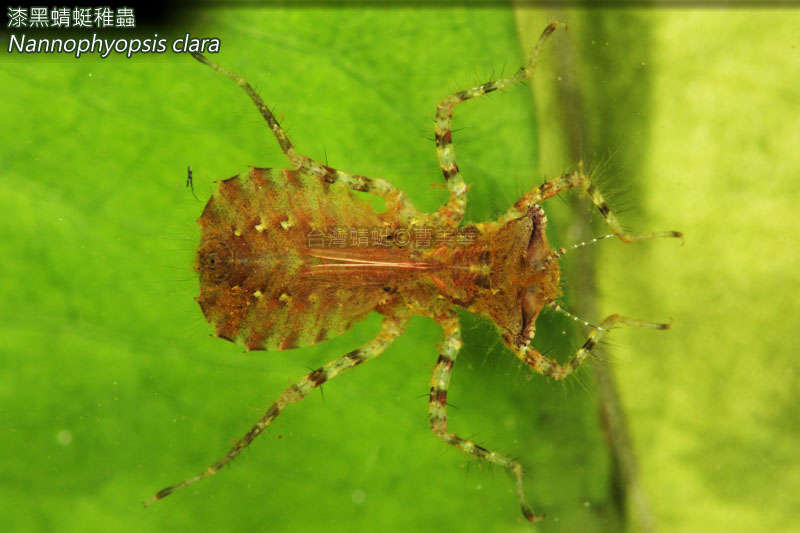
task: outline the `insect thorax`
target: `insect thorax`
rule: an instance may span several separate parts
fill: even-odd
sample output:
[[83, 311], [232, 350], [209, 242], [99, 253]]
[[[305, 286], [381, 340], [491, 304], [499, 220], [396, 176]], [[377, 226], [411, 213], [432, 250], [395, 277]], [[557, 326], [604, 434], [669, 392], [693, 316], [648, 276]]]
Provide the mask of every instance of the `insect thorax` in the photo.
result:
[[513, 351], [531, 339], [536, 318], [543, 307], [560, 295], [560, 270], [556, 255], [550, 248], [545, 234], [546, 218], [539, 207], [535, 206], [526, 215], [503, 224], [499, 222], [482, 223], [475, 226], [480, 230], [481, 238], [474, 248], [463, 250], [463, 262], [474, 266], [465, 271], [479, 271], [473, 275], [457, 275], [454, 285], [457, 289], [457, 294], [453, 301], [471, 311], [488, 317], [496, 324], [504, 341]]

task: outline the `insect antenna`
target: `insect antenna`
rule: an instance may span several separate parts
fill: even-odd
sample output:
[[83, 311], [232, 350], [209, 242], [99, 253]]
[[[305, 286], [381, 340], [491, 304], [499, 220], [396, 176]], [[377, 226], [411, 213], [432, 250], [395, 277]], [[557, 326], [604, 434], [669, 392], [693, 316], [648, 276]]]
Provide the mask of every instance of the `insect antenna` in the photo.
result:
[[[615, 234], [609, 233], [592, 239], [571, 245], [566, 248], [558, 248], [551, 253], [549, 259], [551, 260], [560, 258], [570, 251], [586, 246], [595, 244], [603, 240], [617, 236]], [[596, 329], [600, 331], [606, 331], [605, 328], [599, 327], [571, 313], [559, 305], [556, 301], [553, 301], [548, 304], [550, 308], [574, 321], [579, 322], [588, 327]]]
[[603, 240], [617, 236], [613, 233], [609, 233], [592, 239], [588, 241], [584, 241], [570, 246], [567, 248], [560, 248], [554, 251], [551, 255], [555, 258], [559, 258], [563, 256], [568, 252], [586, 246], [595, 244]]
[[579, 322], [588, 327], [601, 331], [607, 331], [606, 329], [595, 325], [571, 313], [563, 308], [555, 301], [551, 301], [548, 305], [550, 308], [563, 315], [566, 316], [574, 321]]

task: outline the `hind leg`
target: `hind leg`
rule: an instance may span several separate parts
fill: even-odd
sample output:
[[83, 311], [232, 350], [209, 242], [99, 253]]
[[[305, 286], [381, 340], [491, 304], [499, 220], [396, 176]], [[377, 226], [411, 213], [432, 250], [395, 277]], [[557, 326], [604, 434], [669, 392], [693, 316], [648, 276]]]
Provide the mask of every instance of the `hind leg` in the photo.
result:
[[269, 108], [245, 78], [223, 68], [199, 53], [193, 53], [192, 56], [200, 62], [231, 79], [246, 92], [268, 124], [282, 150], [292, 164], [294, 168], [317, 176], [324, 181], [331, 183], [338, 181], [354, 190], [373, 193], [383, 198], [389, 210], [393, 210], [408, 218], [412, 217], [416, 212], [406, 198], [404, 194], [384, 179], [349, 174], [318, 163], [309, 157], [298, 153], [275, 117]]
[[237, 441], [227, 454], [200, 473], [179, 483], [163, 489], [144, 502], [146, 506], [200, 480], [214, 475], [230, 462], [269, 426], [288, 405], [299, 402], [313, 390], [342, 373], [380, 355], [402, 332], [407, 320], [388, 317], [383, 320], [382, 328], [377, 337], [360, 348], [328, 363], [305, 376], [291, 386], [271, 405], [263, 416], [242, 438]]

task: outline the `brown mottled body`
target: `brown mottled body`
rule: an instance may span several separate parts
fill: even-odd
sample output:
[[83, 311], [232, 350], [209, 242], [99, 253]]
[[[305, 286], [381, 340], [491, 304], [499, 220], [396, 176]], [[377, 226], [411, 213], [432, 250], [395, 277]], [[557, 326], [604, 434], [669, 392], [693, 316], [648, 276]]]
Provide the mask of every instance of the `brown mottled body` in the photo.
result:
[[317, 283], [309, 275], [311, 266], [325, 261], [311, 255], [307, 236], [313, 231], [340, 225], [370, 227], [382, 224], [385, 215], [378, 215], [364, 202], [352, 196], [346, 188], [329, 184], [295, 170], [276, 170], [251, 168], [249, 173], [224, 180], [198, 220], [203, 230], [196, 269], [200, 275], [201, 289], [198, 301], [207, 319], [215, 328], [218, 336], [243, 344], [250, 350], [279, 350], [314, 344], [342, 333], [377, 306], [386, 294], [377, 287], [369, 285], [340, 286], [335, 283]]
[[[442, 326], [444, 337], [430, 383], [429, 418], [433, 433], [449, 444], [477, 458], [504, 467], [513, 474], [522, 514], [528, 521], [539, 521], [525, 500], [522, 465], [515, 460], [463, 438], [448, 430], [446, 411], [449, 382], [462, 340], [456, 306], [487, 317], [495, 323], [506, 346], [533, 370], [555, 379], [564, 379], [585, 360], [604, 333], [615, 323], [663, 329], [669, 326], [612, 315], [590, 331], [588, 339], [565, 365], [542, 355], [532, 346], [538, 314], [546, 307], [564, 312], [555, 300], [561, 293], [558, 259], [566, 250], [550, 248], [545, 232], [547, 218], [539, 204], [560, 192], [577, 187], [585, 192], [614, 232], [578, 247], [611, 236], [629, 242], [660, 237], [682, 237], [678, 231], [635, 235], [625, 232], [595, 186], [580, 169], [551, 180], [525, 194], [497, 220], [459, 228], [466, 204], [467, 187], [456, 163], [452, 139], [452, 116], [455, 105], [494, 91], [502, 91], [529, 78], [543, 42], [558, 27], [554, 22], [545, 29], [530, 59], [516, 74], [453, 94], [437, 105], [434, 129], [437, 157], [451, 197], [436, 213], [418, 212], [399, 190], [383, 179], [354, 175], [323, 165], [297, 152], [273, 115], [247, 81], [195, 53], [194, 58], [235, 81], [250, 97], [269, 126], [293, 168], [284, 170], [251, 168], [250, 172], [222, 181], [198, 220], [202, 233], [196, 268], [200, 276], [199, 305], [218, 336], [244, 345], [250, 350], [281, 350], [314, 344], [342, 333], [373, 310], [386, 316], [377, 338], [309, 373], [288, 388], [226, 455], [199, 474], [154, 494], [148, 504], [219, 471], [256, 438], [289, 404], [296, 403], [320, 385], [380, 354], [400, 335], [411, 315], [430, 316]], [[411, 234], [419, 230], [458, 238], [418, 241], [390, 240], [388, 235]], [[350, 191], [370, 192], [384, 199], [385, 211], [377, 212]], [[355, 233], [355, 242], [326, 245], [325, 239], [339, 229]], [[373, 243], [361, 242], [373, 232], [382, 237]]]
[[416, 314], [439, 317], [454, 304], [486, 316], [503, 327], [502, 336], [511, 346], [523, 343], [525, 326], [534, 321], [541, 307], [559, 293], [558, 261], [548, 259], [551, 254], [544, 231], [546, 220], [540, 208], [507, 223], [483, 223], [461, 230], [474, 241], [461, 245], [450, 242], [423, 248], [390, 244], [377, 248], [316, 248], [309, 244], [309, 234], [331, 235], [331, 228], [384, 228], [387, 234], [437, 218], [419, 213], [409, 219], [391, 209], [379, 214], [340, 184], [331, 184], [298, 171], [251, 168], [248, 173], [222, 181], [198, 220], [203, 229], [196, 268], [201, 279], [200, 306], [219, 337], [241, 343], [251, 350], [281, 350], [310, 345], [340, 334], [373, 310], [389, 316]]

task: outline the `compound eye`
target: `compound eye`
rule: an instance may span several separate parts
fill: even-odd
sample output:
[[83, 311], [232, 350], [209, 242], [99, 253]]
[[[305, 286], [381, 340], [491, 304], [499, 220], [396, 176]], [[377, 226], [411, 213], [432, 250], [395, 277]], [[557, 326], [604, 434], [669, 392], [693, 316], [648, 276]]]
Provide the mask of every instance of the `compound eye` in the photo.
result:
[[201, 245], [198, 251], [198, 255], [197, 270], [200, 274], [202, 280], [214, 283], [218, 283], [223, 281], [228, 278], [231, 274], [234, 262], [234, 257], [232, 252], [227, 245], [219, 241], [210, 241]]
[[532, 290], [529, 287], [522, 299], [521, 307], [522, 321], [522, 333], [524, 334], [528, 332], [537, 318], [543, 306], [543, 302], [538, 291]]
[[548, 245], [544, 231], [544, 225], [542, 221], [543, 216], [540, 212], [536, 212], [532, 219], [532, 229], [529, 240], [527, 254], [529, 264], [534, 267], [538, 265], [546, 258], [550, 255], [549, 245]]

